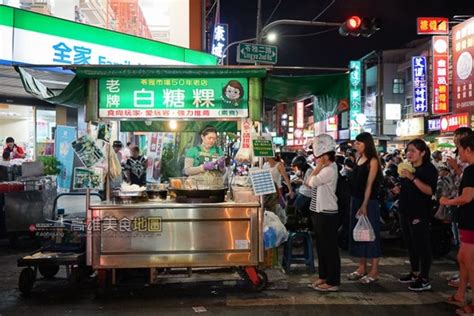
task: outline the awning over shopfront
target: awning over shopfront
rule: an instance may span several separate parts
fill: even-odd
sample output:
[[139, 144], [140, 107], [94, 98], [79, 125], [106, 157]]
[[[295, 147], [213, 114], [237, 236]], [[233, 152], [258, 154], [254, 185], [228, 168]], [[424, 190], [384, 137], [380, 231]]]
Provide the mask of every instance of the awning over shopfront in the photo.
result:
[[11, 66], [36, 65], [50, 65], [38, 72], [31, 68], [27, 71], [37, 80], [35, 85], [46, 87], [57, 95], [67, 86], [74, 76], [74, 73], [65, 71], [59, 67], [73, 65], [110, 65], [114, 64], [137, 65], [213, 65], [217, 64], [217, 58], [210, 54], [156, 41], [70, 21], [3, 5], [0, 5], [0, 102], [23, 104], [38, 104], [43, 102], [33, 98], [24, 91], [20, 77]]

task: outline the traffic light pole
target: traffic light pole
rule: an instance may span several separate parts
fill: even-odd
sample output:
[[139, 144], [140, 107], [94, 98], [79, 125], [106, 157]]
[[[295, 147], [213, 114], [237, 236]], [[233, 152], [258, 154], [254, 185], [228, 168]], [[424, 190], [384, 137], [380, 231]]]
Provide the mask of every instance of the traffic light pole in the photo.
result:
[[307, 26], [341, 26], [341, 22], [326, 22], [314, 21], [298, 20], [282, 19], [284, 20], [280, 20], [274, 21], [266, 25], [261, 31], [259, 35], [262, 37], [266, 35], [270, 29], [279, 25], [286, 25]]

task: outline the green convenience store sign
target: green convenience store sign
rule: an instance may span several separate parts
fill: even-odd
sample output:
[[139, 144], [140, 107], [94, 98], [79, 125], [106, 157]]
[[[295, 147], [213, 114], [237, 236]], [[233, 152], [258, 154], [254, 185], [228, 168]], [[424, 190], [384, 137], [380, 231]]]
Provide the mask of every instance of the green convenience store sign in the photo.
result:
[[177, 119], [182, 118], [204, 119], [211, 118], [239, 118], [248, 117], [248, 78], [212, 78], [208, 79], [198, 78], [122, 78], [99, 78], [99, 116], [103, 118], [134, 118], [138, 119], [165, 118]]
[[0, 4], [0, 37], [2, 41], [0, 47], [0, 64], [11, 64], [18, 63], [42, 65], [195, 65], [216, 65], [218, 59], [213, 55], [160, 42], [57, 18], [6, 6]]

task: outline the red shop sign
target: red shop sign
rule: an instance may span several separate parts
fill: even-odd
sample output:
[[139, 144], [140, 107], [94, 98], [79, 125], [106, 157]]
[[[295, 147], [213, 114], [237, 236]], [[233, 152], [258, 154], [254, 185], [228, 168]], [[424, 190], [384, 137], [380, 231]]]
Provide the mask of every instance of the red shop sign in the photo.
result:
[[462, 127], [468, 127], [469, 125], [469, 113], [459, 113], [461, 114], [456, 114], [445, 116], [441, 118], [441, 132], [454, 132], [457, 128]]
[[448, 18], [438, 17], [417, 17], [417, 34], [420, 35], [446, 34], [449, 34]]

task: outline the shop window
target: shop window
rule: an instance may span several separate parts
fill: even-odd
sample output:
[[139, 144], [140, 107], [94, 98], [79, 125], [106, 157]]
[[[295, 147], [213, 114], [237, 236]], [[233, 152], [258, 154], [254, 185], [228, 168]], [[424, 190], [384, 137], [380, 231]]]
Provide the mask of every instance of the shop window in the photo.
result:
[[56, 111], [46, 110], [36, 110], [36, 156], [54, 156], [54, 135], [56, 127]]
[[393, 79], [393, 83], [392, 90], [393, 94], [404, 94], [404, 80], [400, 78], [395, 78]]

